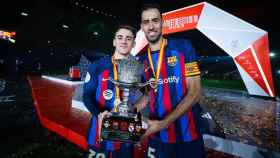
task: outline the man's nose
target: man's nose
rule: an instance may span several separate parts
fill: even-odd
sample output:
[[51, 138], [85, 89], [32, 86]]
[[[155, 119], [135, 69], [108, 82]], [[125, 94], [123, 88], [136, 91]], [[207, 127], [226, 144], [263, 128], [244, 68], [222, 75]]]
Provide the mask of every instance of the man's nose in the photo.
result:
[[127, 38], [126, 40], [125, 38], [121, 40], [121, 43], [126, 44], [127, 42]]
[[153, 29], [154, 27], [154, 26], [152, 22], [149, 22], [148, 27], [149, 29]]

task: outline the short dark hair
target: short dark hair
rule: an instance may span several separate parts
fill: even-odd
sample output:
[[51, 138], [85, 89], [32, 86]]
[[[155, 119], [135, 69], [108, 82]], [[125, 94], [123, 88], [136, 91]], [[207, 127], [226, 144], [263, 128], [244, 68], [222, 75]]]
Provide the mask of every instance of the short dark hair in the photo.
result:
[[136, 30], [133, 26], [125, 24], [126, 25], [119, 25], [116, 30], [115, 32], [115, 36], [117, 32], [121, 29], [126, 29], [132, 32], [133, 36], [134, 39], [136, 36]]
[[160, 5], [156, 3], [145, 3], [144, 5], [143, 3], [140, 14], [142, 17], [142, 13], [147, 10], [152, 9], [157, 9], [160, 13], [161, 14], [162, 14]]

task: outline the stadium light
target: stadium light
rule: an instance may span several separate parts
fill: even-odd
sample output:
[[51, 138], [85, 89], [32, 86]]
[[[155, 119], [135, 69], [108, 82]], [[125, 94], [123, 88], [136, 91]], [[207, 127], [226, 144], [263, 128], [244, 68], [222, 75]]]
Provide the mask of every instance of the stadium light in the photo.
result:
[[94, 30], [93, 35], [97, 36], [99, 34], [96, 30], [95, 32]]
[[63, 24], [62, 27], [68, 29], [70, 27], [67, 25]]
[[276, 53], [272, 52], [271, 51], [269, 55], [272, 59], [273, 58], [276, 56]]
[[24, 12], [21, 12], [21, 15], [24, 16], [28, 16], [28, 14]]

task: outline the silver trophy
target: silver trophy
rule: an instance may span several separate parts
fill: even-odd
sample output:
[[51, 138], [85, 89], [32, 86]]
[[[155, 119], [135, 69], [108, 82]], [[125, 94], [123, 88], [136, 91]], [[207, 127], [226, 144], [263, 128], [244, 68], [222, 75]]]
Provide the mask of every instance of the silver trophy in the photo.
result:
[[115, 61], [117, 66], [117, 71], [118, 81], [111, 78], [107, 79], [120, 88], [122, 92], [122, 99], [120, 103], [114, 105], [116, 110], [103, 118], [101, 129], [101, 140], [117, 140], [123, 142], [135, 142], [139, 141], [140, 137], [144, 132], [146, 127], [142, 124], [141, 113], [135, 113], [129, 110], [128, 100], [131, 90], [136, 90], [143, 87], [149, 85], [154, 89], [154, 80], [150, 80], [144, 83], [141, 83], [141, 75], [144, 69], [143, 64], [136, 60], [120, 59]]

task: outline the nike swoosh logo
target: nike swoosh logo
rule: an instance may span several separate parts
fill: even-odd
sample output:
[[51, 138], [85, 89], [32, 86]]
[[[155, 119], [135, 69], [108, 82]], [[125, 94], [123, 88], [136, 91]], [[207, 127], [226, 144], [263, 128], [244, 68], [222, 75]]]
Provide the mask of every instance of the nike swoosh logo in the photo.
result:
[[103, 83], [104, 82], [108, 80], [107, 78], [102, 78]]

